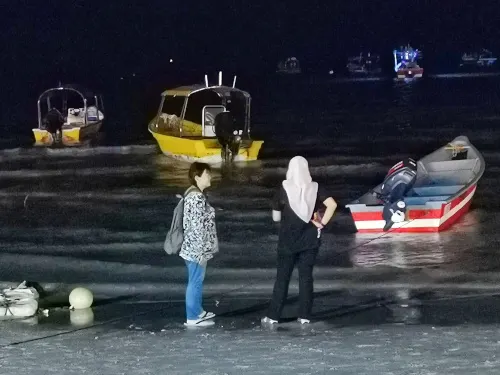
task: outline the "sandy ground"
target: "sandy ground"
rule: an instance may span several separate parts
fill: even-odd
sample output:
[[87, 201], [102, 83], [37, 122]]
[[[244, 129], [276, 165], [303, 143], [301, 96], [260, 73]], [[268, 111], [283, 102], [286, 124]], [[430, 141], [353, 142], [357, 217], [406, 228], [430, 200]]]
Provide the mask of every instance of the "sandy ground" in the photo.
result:
[[41, 315], [30, 320], [2, 322], [2, 333], [0, 337], [0, 374], [267, 374], [499, 374], [500, 320], [497, 316], [500, 299], [488, 293], [413, 292], [414, 298], [404, 299], [404, 293], [345, 293], [337, 292], [318, 294], [315, 303], [315, 323], [302, 327], [295, 321], [296, 301], [293, 295], [284, 312], [283, 322], [273, 328], [260, 326], [259, 318], [265, 314], [268, 296], [236, 296], [222, 300], [216, 307], [208, 297], [204, 307], [220, 314], [212, 328], [186, 329], [183, 325], [183, 301], [176, 296], [165, 296], [164, 302], [146, 300], [136, 297], [98, 300], [92, 309], [72, 312], [63, 307], [50, 307], [47, 316]]

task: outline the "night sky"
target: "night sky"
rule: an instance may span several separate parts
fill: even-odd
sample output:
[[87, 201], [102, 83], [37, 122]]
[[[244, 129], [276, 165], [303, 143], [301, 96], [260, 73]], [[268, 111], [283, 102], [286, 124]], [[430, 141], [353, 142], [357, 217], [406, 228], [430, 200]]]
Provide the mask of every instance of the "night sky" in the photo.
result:
[[[178, 78], [188, 71], [202, 72], [219, 70], [256, 75], [273, 72], [279, 59], [289, 56], [298, 56], [305, 71], [323, 70], [328, 67], [345, 65], [346, 56], [371, 49], [390, 59], [392, 48], [408, 42], [424, 51], [426, 71], [432, 70], [431, 65], [451, 61], [453, 65], [464, 50], [485, 47], [500, 53], [499, 1], [438, 1], [346, 0], [314, 1], [242, 0], [203, 2], [168, 0], [112, 0], [88, 1], [78, 0], [44, 1], [26, 0], [4, 1], [0, 5], [3, 96], [11, 96], [6, 89], [26, 85], [50, 86], [59, 80], [83, 82], [88, 85], [105, 85], [135, 72], [140, 77], [147, 79], [174, 75]], [[169, 58], [174, 58], [174, 64], [169, 64]]]

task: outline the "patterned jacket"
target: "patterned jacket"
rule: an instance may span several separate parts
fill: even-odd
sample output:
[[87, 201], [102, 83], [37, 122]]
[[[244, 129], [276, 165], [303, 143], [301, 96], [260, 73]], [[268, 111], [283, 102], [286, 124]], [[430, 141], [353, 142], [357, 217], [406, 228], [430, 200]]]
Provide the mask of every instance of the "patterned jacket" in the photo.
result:
[[204, 194], [200, 192], [192, 192], [187, 195], [184, 200], [183, 222], [184, 236], [184, 240], [179, 254], [183, 259], [200, 263], [203, 261], [207, 261], [213, 258], [214, 254], [218, 252], [218, 242], [215, 221], [215, 210], [208, 202]]

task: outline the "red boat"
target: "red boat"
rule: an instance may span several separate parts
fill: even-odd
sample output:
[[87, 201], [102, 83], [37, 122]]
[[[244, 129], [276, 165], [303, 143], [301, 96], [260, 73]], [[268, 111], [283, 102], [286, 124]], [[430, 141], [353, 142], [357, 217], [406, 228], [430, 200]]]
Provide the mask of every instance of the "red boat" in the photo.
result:
[[416, 61], [420, 58], [422, 53], [418, 49], [414, 49], [409, 45], [405, 47], [402, 47], [398, 50], [393, 50], [394, 62], [394, 70], [396, 73], [398, 79], [403, 79], [422, 78], [424, 69], [418, 65]]
[[485, 164], [483, 157], [465, 136], [461, 136], [416, 162], [411, 159], [407, 162], [399, 162], [390, 170], [383, 183], [346, 206], [350, 211], [358, 232], [381, 232], [390, 230], [392, 232], [436, 232], [448, 229], [468, 211], [479, 180], [484, 172]]

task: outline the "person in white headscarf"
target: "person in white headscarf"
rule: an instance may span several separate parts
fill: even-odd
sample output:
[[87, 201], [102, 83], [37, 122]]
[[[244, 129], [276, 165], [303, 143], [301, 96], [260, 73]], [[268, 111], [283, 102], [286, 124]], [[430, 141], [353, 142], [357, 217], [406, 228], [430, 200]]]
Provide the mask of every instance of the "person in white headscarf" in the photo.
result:
[[296, 264], [299, 272], [299, 312], [298, 321], [302, 324], [309, 323], [313, 299], [313, 268], [320, 245], [321, 231], [329, 222], [337, 208], [337, 204], [333, 198], [323, 192], [318, 183], [313, 181], [310, 174], [307, 160], [299, 155], [290, 160], [286, 176], [275, 197], [272, 204], [272, 214], [274, 222], [281, 222], [279, 234], [278, 246], [277, 275], [267, 316], [262, 319], [262, 323], [273, 324], [278, 323], [288, 292], [288, 288], [291, 275]]

